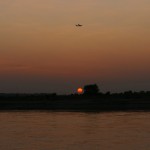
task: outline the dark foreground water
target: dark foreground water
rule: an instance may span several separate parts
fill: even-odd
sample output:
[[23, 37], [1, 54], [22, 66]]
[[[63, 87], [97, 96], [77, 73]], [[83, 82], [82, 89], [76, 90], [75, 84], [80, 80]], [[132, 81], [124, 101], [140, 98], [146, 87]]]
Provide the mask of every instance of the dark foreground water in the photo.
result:
[[95, 113], [66, 112], [36, 112], [31, 111], [27, 112], [0, 112], [0, 150], [150, 150], [150, 112], [129, 112]]

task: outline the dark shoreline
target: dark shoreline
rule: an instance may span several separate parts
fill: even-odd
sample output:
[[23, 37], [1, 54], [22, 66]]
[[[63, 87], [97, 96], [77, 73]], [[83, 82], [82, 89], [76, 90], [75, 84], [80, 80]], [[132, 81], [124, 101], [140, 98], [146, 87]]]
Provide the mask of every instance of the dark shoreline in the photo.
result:
[[121, 111], [150, 111], [150, 97], [148, 96], [141, 96], [135, 97], [131, 96], [125, 97], [126, 96], [118, 97], [109, 96], [103, 95], [73, 95], [65, 96], [67, 95], [62, 96], [58, 96], [54, 94], [1, 94], [0, 97], [0, 111], [7, 110], [36, 110], [57, 111], [65, 111], [86, 112], [100, 112]]

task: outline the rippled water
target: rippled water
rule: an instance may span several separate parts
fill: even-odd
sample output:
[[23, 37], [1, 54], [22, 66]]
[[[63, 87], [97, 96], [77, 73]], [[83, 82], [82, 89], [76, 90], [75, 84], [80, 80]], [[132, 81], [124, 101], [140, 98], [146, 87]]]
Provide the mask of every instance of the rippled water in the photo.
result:
[[90, 113], [68, 112], [34, 112], [0, 112], [0, 150], [150, 150], [150, 112], [124, 112], [102, 113]]

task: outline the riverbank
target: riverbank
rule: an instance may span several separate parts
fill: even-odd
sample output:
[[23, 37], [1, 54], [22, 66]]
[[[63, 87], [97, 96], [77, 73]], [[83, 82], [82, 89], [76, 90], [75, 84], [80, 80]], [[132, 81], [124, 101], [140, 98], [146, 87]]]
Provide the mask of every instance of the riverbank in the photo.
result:
[[148, 97], [135, 97], [137, 98], [129, 97], [108, 97], [100, 95], [96, 96], [84, 96], [76, 95], [64, 96], [50, 95], [43, 94], [39, 95], [40, 94], [34, 95], [26, 95], [28, 94], [17, 95], [11, 94], [13, 95], [6, 95], [0, 96], [0, 110], [42, 110], [63, 111], [130, 111], [128, 110], [134, 111], [138, 111], [142, 110], [146, 111], [150, 111], [150, 98]]

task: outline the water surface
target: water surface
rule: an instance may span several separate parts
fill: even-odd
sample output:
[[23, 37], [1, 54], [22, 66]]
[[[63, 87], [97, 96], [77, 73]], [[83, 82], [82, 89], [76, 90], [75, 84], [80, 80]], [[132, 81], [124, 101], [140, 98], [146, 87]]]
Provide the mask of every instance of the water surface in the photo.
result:
[[69, 112], [39, 112], [29, 111], [23, 112], [0, 112], [0, 150], [101, 150], [137, 150], [150, 150], [150, 112], [120, 112], [98, 113], [91, 113]]

